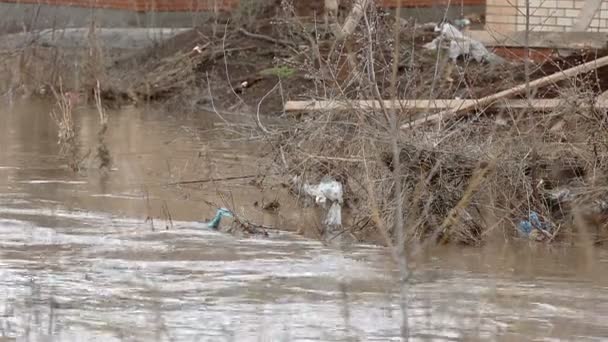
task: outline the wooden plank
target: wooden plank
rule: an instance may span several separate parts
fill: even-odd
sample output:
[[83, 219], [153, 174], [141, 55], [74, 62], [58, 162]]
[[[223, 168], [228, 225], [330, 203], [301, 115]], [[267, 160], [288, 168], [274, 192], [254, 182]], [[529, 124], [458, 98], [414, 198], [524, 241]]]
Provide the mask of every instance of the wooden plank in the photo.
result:
[[597, 108], [607, 108], [608, 106], [608, 90], [602, 93], [597, 97], [595, 102], [594, 105]]
[[[342, 110], [351, 108], [366, 109], [381, 109], [382, 107], [378, 101], [372, 100], [350, 100], [348, 101], [288, 101], [284, 107], [286, 112], [303, 111], [323, 111]], [[400, 100], [396, 101], [384, 100], [383, 104], [385, 108], [414, 109], [442, 109], [451, 108], [473, 100], [446, 100], [440, 99], [438, 100]]]
[[[405, 129], [410, 127], [414, 127], [429, 122], [435, 122], [441, 120], [446, 117], [451, 117], [456, 115], [460, 112], [468, 110], [475, 107], [480, 108], [486, 107], [494, 102], [522, 92], [526, 89], [526, 84], [524, 83], [519, 85], [497, 93], [493, 94], [463, 105], [455, 109], [451, 109], [435, 114], [429, 116], [425, 118], [416, 120], [408, 124], [403, 125], [401, 128]], [[603, 57], [577, 66], [576, 66], [533, 81], [528, 84], [530, 88], [537, 88], [569, 78], [585, 72], [589, 72], [601, 67], [608, 65], [608, 56]]]
[[[373, 109], [381, 109], [380, 102], [371, 100], [354, 100], [350, 101], [287, 101], [284, 107], [286, 112], [315, 111], [326, 111], [347, 110], [353, 108], [370, 110]], [[436, 110], [455, 109], [474, 104], [476, 100], [470, 99], [465, 100], [443, 99], [429, 100], [423, 99], [393, 101], [389, 100], [383, 101], [384, 107], [388, 109], [396, 108], [400, 110], [426, 111], [436, 109]], [[536, 109], [552, 109], [566, 104], [567, 100], [557, 99], [531, 99], [531, 106]], [[528, 100], [516, 99], [514, 100], [506, 100], [500, 101], [490, 104], [491, 107], [498, 108], [510, 108], [514, 109], [529, 108]]]
[[608, 90], [603, 92], [598, 96], [598, 100], [608, 100]]
[[595, 16], [601, 6], [602, 0], [586, 0], [584, 5], [581, 9], [578, 17], [576, 21], [572, 27], [572, 31], [576, 32], [587, 31], [588, 28], [592, 20]]

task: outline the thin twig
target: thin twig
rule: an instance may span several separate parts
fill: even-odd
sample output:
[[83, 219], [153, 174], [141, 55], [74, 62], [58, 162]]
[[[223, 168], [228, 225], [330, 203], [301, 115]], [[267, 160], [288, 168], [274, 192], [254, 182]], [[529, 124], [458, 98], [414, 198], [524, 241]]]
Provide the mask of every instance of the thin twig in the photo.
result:
[[257, 108], [256, 115], [255, 120], [256, 118], [256, 124], [261, 131], [265, 134], [268, 135], [272, 133], [262, 124], [260, 117], [260, 111], [261, 105], [266, 98], [273, 92], [277, 89], [280, 83], [280, 80], [275, 86], [262, 97], [258, 103]]
[[250, 32], [241, 27], [237, 30], [244, 35], [251, 38], [262, 40], [280, 45], [282, 45], [292, 48], [290, 47], [295, 47], [295, 44], [289, 41], [278, 39], [273, 38], [269, 36], [261, 34], [253, 33]]
[[228, 69], [228, 65], [226, 49], [226, 44], [227, 30], [228, 24], [227, 22], [224, 28], [224, 34], [222, 38], [222, 45], [223, 55], [225, 70], [225, 75], [227, 79], [228, 84], [233, 94], [239, 99], [240, 103], [245, 103], [243, 99], [237, 94], [235, 90], [232, 86], [232, 82], [230, 76], [229, 70]]
[[256, 178], [261, 176], [257, 174], [255, 175], [233, 176], [230, 177], [212, 178], [196, 180], [179, 181], [177, 182], [168, 183], [168, 185], [178, 185], [197, 184], [201, 184], [205, 183], [214, 182], [228, 181], [245, 179]]

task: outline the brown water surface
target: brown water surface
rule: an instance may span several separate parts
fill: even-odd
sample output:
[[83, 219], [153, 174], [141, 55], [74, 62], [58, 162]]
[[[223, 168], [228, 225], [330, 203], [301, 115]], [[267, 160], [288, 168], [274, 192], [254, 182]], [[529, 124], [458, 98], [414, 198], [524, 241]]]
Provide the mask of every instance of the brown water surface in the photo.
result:
[[[255, 174], [264, 168], [258, 164], [264, 146], [255, 141], [228, 139], [213, 127], [218, 118], [212, 114], [172, 116], [144, 108], [111, 112], [106, 140], [113, 162], [110, 173], [100, 173], [95, 158], [89, 158], [79, 174], [71, 172], [60, 157], [55, 124], [49, 118], [47, 104], [36, 102], [0, 108], [0, 338], [37, 341], [137, 341], [160, 340], [189, 341], [399, 341], [401, 314], [395, 270], [384, 249], [361, 244], [342, 251], [289, 233], [277, 234], [268, 239], [242, 239], [205, 229], [202, 219], [212, 217], [221, 192], [233, 195], [230, 204], [240, 214], [257, 222], [292, 229], [308, 221], [285, 197], [278, 215], [265, 213], [253, 206], [281, 196], [279, 189], [260, 190], [244, 181], [180, 188], [166, 184], [176, 181]], [[414, 259], [407, 311], [412, 340], [429, 341], [478, 340], [598, 340], [608, 339], [608, 253], [602, 250], [586, 251], [523, 245], [478, 248], [441, 247]], [[76, 112], [77, 138], [83, 154], [90, 148], [95, 155], [99, 119], [94, 112], [83, 109]]]

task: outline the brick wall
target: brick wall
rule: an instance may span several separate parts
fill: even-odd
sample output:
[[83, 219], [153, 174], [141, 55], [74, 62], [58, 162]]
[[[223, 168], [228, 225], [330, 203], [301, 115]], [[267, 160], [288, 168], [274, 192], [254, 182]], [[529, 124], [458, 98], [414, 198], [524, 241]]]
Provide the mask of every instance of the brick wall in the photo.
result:
[[[451, 7], [468, 6], [485, 5], [487, 0], [401, 0], [401, 7], [422, 7], [445, 6], [450, 5]], [[399, 0], [377, 0], [378, 4], [384, 7], [391, 8], [397, 7], [399, 3]]]
[[[149, 11], [153, 10], [162, 11], [197, 11], [212, 10], [216, 9], [221, 10], [231, 10], [238, 7], [240, 0], [0, 0], [0, 2], [15, 3], [57, 5], [87, 7], [103, 8], [122, 9], [141, 11]], [[463, 5], [467, 6], [476, 5], [484, 5], [487, 0], [401, 0], [402, 7], [423, 7], [444, 6], [449, 3], [453, 7]], [[378, 5], [390, 8], [394, 8], [399, 4], [399, 0], [377, 0]], [[297, 1], [311, 1], [309, 0], [294, 0]]]
[[240, 0], [0, 0], [0, 2], [12, 3], [35, 4], [87, 7], [113, 9], [119, 9], [141, 11], [194, 11], [217, 10], [232, 10], [238, 6]]
[[[585, 0], [529, 0], [530, 6], [530, 29], [534, 31], [549, 31], [560, 32], [569, 31], [572, 26], [577, 20], [580, 10], [585, 3]], [[526, 9], [523, 0], [487, 0], [486, 15], [486, 28], [493, 31], [504, 32], [525, 30], [525, 15]], [[587, 31], [596, 32], [608, 32], [608, 0], [602, 1], [600, 10], [596, 13]]]

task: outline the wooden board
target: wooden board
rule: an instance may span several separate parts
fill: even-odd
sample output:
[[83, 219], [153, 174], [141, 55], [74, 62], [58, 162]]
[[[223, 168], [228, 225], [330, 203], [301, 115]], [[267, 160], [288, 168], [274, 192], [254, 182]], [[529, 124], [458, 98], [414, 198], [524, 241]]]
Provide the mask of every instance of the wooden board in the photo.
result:
[[[456, 116], [458, 113], [475, 108], [483, 108], [488, 106], [495, 102], [523, 92], [527, 87], [525, 83], [476, 100], [471, 103], [468, 103], [456, 108], [452, 108], [423, 118], [402, 126], [401, 128], [405, 129], [417, 126], [422, 124], [440, 121], [446, 118]], [[578, 75], [582, 73], [589, 72], [601, 67], [608, 65], [608, 55], [594, 60], [535, 80], [528, 83], [530, 89], [532, 89], [544, 86], [564, 80]]]
[[[348, 102], [344, 101], [289, 101], [285, 104], [284, 108], [286, 112], [316, 111], [330, 111], [354, 109], [381, 109], [380, 102], [371, 100], [353, 100]], [[465, 106], [474, 106], [477, 100], [463, 100], [441, 99], [433, 100], [417, 99], [415, 100], [383, 101], [384, 108], [391, 109], [395, 107], [400, 110], [425, 111], [435, 110], [458, 109]], [[503, 100], [492, 103], [485, 107], [521, 109], [531, 107], [538, 110], [545, 109], [551, 109], [566, 105], [568, 101], [560, 99], [532, 99], [529, 104], [527, 100], [515, 99], [517, 100]], [[608, 109], [608, 101], [598, 101], [595, 107], [599, 108]]]

